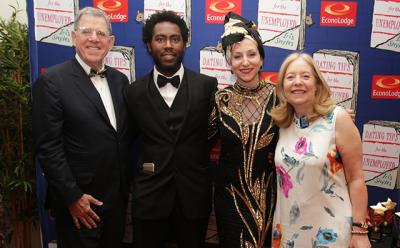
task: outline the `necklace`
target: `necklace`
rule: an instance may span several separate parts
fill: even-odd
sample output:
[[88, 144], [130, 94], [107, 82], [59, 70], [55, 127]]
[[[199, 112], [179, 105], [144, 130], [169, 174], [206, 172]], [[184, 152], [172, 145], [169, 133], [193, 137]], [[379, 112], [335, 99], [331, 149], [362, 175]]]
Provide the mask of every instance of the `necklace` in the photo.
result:
[[261, 89], [262, 89], [264, 85], [264, 81], [259, 81], [256, 86], [257, 87], [251, 88], [249, 88], [242, 85], [238, 82], [235, 82], [233, 86], [234, 89], [241, 94], [245, 96], [252, 96], [256, 93]]

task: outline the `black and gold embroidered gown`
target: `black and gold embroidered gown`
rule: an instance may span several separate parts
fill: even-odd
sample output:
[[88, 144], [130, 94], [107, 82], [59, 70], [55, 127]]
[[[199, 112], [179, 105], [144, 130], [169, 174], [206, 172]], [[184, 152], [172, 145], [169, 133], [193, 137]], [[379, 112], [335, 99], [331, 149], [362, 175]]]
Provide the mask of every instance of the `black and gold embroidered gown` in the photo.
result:
[[270, 242], [272, 221], [275, 203], [276, 191], [274, 157], [274, 153], [278, 137], [278, 128], [267, 113], [277, 102], [274, 86], [261, 80], [255, 89], [249, 89], [242, 87], [238, 83], [218, 91], [215, 97], [215, 106], [210, 119], [210, 127], [209, 134], [210, 138], [218, 137], [221, 141], [221, 150], [219, 162], [216, 169], [214, 203], [220, 247], [225, 248], [253, 248], [270, 247]]

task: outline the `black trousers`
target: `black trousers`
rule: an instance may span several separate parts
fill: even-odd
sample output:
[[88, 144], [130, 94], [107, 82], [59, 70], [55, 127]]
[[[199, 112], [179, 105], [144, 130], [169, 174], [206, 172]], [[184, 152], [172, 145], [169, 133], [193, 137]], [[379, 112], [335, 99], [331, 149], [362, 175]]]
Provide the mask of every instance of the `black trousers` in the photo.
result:
[[167, 242], [173, 239], [172, 241], [176, 242], [178, 248], [200, 248], [204, 247], [208, 222], [209, 218], [189, 219], [185, 217], [177, 200], [175, 203], [174, 209], [170, 216], [166, 219], [149, 220], [145, 219], [133, 218], [133, 248], [161, 248], [165, 247]]
[[73, 224], [72, 219], [68, 211], [63, 214], [57, 214], [56, 219], [57, 243], [57, 248], [116, 248], [121, 247], [125, 226], [125, 216], [126, 210], [125, 205], [122, 201], [110, 209], [98, 214], [101, 220], [97, 224], [97, 228], [92, 229], [88, 229], [81, 224], [81, 228], [77, 229]]

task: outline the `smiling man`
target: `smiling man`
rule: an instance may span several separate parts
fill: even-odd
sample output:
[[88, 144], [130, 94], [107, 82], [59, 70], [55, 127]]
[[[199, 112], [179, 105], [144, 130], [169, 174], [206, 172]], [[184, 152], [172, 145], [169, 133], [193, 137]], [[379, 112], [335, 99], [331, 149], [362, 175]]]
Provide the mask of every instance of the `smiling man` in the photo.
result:
[[40, 75], [33, 87], [33, 129], [36, 157], [40, 163], [48, 183], [48, 197], [50, 207], [56, 218], [57, 246], [61, 248], [115, 248], [121, 244], [124, 227], [124, 217], [128, 186], [126, 176], [129, 135], [128, 131], [127, 114], [123, 98], [123, 90], [128, 83], [126, 76], [114, 69], [104, 65], [104, 59], [114, 43], [115, 38], [112, 34], [110, 21], [103, 11], [91, 7], [87, 7], [79, 11], [76, 17], [72, 37], [76, 52], [75, 58], [47, 69], [45, 73]]
[[178, 247], [189, 247], [193, 248], [202, 247], [204, 242], [211, 205], [211, 182], [207, 136], [208, 119], [211, 109], [211, 100], [216, 90], [218, 80], [189, 70], [182, 65], [185, 47], [188, 40], [188, 29], [185, 22], [178, 16], [171, 11], [155, 13], [146, 22], [143, 29], [143, 40], [155, 64], [153, 70], [147, 75], [131, 84], [126, 92], [126, 97], [129, 112], [132, 118], [139, 142], [139, 165], [140, 171], [136, 173], [133, 183], [133, 204], [134, 247], [147, 248], [156, 248], [163, 247], [168, 238], [166, 234], [172, 232], [176, 239]]

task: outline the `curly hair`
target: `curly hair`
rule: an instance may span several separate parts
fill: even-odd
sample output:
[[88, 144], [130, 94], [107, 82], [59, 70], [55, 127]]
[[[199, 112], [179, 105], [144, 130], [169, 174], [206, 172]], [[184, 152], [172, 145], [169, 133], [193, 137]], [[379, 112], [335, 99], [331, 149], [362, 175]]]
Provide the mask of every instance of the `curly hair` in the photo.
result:
[[144, 26], [143, 27], [143, 34], [142, 39], [145, 44], [149, 43], [151, 42], [155, 25], [161, 22], [170, 22], [177, 25], [179, 27], [183, 41], [186, 44], [188, 40], [189, 32], [189, 30], [187, 26], [185, 21], [178, 15], [175, 12], [171, 11], [161, 11], [163, 12], [158, 12], [150, 16], [146, 21]]

